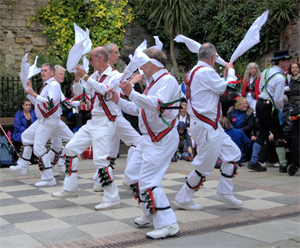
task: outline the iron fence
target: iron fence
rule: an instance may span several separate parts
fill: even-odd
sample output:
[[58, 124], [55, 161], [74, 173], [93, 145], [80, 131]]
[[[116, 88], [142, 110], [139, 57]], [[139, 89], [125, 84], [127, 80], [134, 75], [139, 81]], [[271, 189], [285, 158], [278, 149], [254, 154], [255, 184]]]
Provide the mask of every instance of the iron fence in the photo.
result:
[[[24, 93], [24, 90], [21, 81], [19, 77], [1, 77], [0, 80], [0, 117], [13, 117], [19, 108], [22, 101], [22, 100], [26, 98], [26, 93]], [[35, 91], [35, 92], [39, 92], [40, 89], [42, 85], [42, 81], [41, 78], [31, 78], [32, 82], [32, 86]], [[70, 82], [62, 85], [62, 90], [65, 94], [66, 95], [67, 90], [70, 86]], [[184, 82], [184, 78], [180, 77], [178, 81], [179, 85], [180, 84]]]

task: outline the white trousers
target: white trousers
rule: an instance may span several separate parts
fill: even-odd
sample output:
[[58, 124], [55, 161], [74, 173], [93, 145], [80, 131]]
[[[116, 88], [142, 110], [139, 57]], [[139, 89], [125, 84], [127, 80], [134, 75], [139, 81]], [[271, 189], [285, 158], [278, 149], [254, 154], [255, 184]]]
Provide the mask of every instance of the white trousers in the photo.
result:
[[[50, 138], [51, 138], [51, 148], [48, 153], [51, 163], [53, 164], [55, 153], [60, 153], [62, 150], [62, 141], [69, 142], [74, 136], [73, 132], [72, 132], [66, 124], [61, 120], [60, 120], [56, 130]], [[61, 158], [59, 160], [59, 165], [62, 166], [64, 165], [64, 160], [65, 159]]]
[[[224, 131], [218, 122], [218, 129], [216, 130], [210, 125], [204, 122], [192, 119], [190, 125], [190, 132], [197, 145], [197, 155], [191, 164], [194, 169], [189, 175], [187, 179], [191, 187], [195, 187], [199, 184], [200, 178], [195, 171], [196, 170], [206, 177], [210, 175], [213, 171], [219, 155], [223, 162], [221, 166], [222, 173], [226, 175], [231, 176], [233, 172], [234, 168], [233, 162], [239, 161], [241, 154], [239, 149], [231, 139]], [[217, 192], [223, 194], [233, 194], [233, 187], [232, 178], [228, 178], [221, 175], [218, 182]], [[183, 186], [174, 199], [183, 204], [191, 201], [195, 191], [184, 184]]]
[[133, 146], [131, 145], [137, 146], [138, 143], [141, 137], [141, 136], [122, 115], [118, 115], [116, 119], [116, 130], [115, 134], [112, 139], [110, 148], [109, 157], [114, 158], [116, 158], [119, 152], [120, 142], [120, 138], [128, 147]]
[[[168, 199], [162, 188], [161, 182], [169, 166], [171, 159], [177, 148], [179, 141], [179, 137], [176, 128], [173, 128], [169, 133], [158, 142], [152, 142], [149, 135], [142, 135], [139, 143], [136, 149], [135, 148], [125, 170], [125, 178], [127, 182], [131, 184], [138, 183], [139, 187], [140, 196], [142, 200], [146, 199], [141, 195], [150, 188], [157, 187], [153, 190], [154, 202], [155, 207], [164, 208], [170, 206]], [[163, 227], [177, 222], [175, 214], [171, 208], [164, 210], [158, 210], [153, 216], [153, 221], [155, 229]], [[146, 203], [141, 203], [145, 215], [149, 215], [150, 213]]]
[[50, 168], [41, 172], [41, 180], [53, 180], [53, 175], [52, 168], [48, 154], [46, 154], [47, 150], [46, 148], [46, 144], [49, 139], [56, 130], [60, 119], [61, 118], [51, 117], [44, 119], [39, 119], [33, 123], [30, 127], [23, 132], [21, 137], [23, 145], [24, 145], [23, 156], [26, 160], [19, 158], [17, 163], [23, 168], [28, 169], [29, 165], [29, 160], [31, 156], [32, 147], [28, 145], [34, 145], [33, 147], [34, 153], [37, 157], [41, 157], [43, 163], [45, 168]]
[[[105, 116], [93, 116], [91, 120], [88, 120], [87, 124], [80, 128], [78, 132], [74, 136], [68, 144], [66, 145], [65, 150], [66, 156], [71, 156], [73, 161], [72, 164], [72, 170], [74, 171], [78, 170], [78, 162], [77, 154], [81, 154], [86, 148], [92, 145], [93, 147], [93, 161], [97, 169], [103, 168], [108, 166], [109, 162], [107, 159], [112, 136], [114, 135], [116, 127], [116, 123], [111, 121]], [[113, 182], [110, 186], [105, 186], [104, 189], [103, 201], [120, 201], [117, 185]], [[66, 175], [63, 186], [63, 190], [70, 191], [78, 191], [78, 177], [77, 173], [73, 173], [70, 175]], [[113, 178], [112, 170], [109, 167], [109, 172], [111, 177]]]

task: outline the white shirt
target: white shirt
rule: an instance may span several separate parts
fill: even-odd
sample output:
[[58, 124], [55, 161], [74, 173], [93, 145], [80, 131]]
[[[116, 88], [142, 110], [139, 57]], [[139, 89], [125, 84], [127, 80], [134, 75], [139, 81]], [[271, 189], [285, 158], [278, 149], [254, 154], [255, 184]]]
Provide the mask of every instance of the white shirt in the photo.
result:
[[[167, 128], [169, 127], [165, 124], [159, 116], [159, 112], [158, 108], [159, 104], [158, 100], [164, 103], [172, 102], [179, 99], [180, 95], [180, 91], [176, 79], [172, 75], [168, 74], [159, 79], [150, 89], [147, 94], [148, 95], [141, 94], [133, 90], [131, 92], [129, 96], [130, 102], [120, 98], [118, 104], [123, 110], [125, 112], [129, 114], [139, 116], [139, 128], [143, 134], [148, 134], [146, 127], [142, 118], [141, 110], [144, 109], [147, 121], [147, 124], [154, 134], [156, 135]], [[164, 118], [170, 125], [175, 118], [177, 122], [178, 109], [166, 109], [163, 114]], [[151, 82], [156, 80], [163, 74], [169, 72], [165, 69], [162, 69], [152, 75], [149, 81], [148, 87]], [[177, 102], [171, 106], [178, 106], [180, 102]]]
[[191, 98], [188, 102], [188, 106], [187, 110], [191, 117], [197, 118], [192, 110], [191, 106], [200, 114], [212, 120], [212, 121], [216, 121], [217, 114], [218, 110], [218, 106], [220, 95], [223, 94], [226, 89], [228, 82], [233, 81], [237, 79], [235, 75], [235, 70], [230, 68], [228, 71], [228, 76], [227, 81], [220, 77], [213, 67], [202, 61], [198, 61], [188, 76], [188, 81], [192, 73], [198, 66], [204, 66], [201, 68], [194, 74], [190, 89], [191, 93]]
[[[43, 106], [48, 106], [49, 100], [49, 99], [52, 100], [54, 106], [52, 107], [55, 107], [60, 104], [61, 98], [61, 89], [60, 84], [56, 81], [54, 77], [52, 77], [43, 83], [43, 86], [42, 90], [39, 95], [35, 98], [32, 96], [28, 94], [27, 97], [32, 103], [36, 107], [34, 108], [37, 118], [41, 119], [45, 119], [44, 118], [39, 108], [40, 107], [44, 113], [47, 113], [51, 111], [51, 109], [49, 110]], [[60, 112], [60, 107], [58, 107], [58, 109], [52, 114], [47, 118], [60, 117], [61, 113]], [[46, 86], [44, 85], [47, 84]]]
[[[118, 82], [115, 82], [115, 77], [119, 76], [119, 72], [111, 70], [113, 69], [109, 66], [100, 76], [98, 72], [99, 71], [94, 72], [89, 78], [86, 82], [86, 84], [85, 84], [75, 83], [74, 90], [75, 95], [77, 96], [82, 94], [83, 92], [83, 87], [85, 88], [85, 91], [87, 95], [92, 95], [92, 97], [94, 96], [96, 92], [99, 93], [104, 96], [106, 92], [109, 88], [114, 88], [117, 92], [118, 90]], [[105, 114], [103, 108], [99, 106], [99, 100], [97, 96], [96, 98], [93, 107], [93, 108], [91, 112], [92, 116], [103, 115]], [[117, 115], [118, 110], [116, 106], [113, 102], [109, 101], [107, 96], [107, 101], [105, 101], [106, 104], [112, 115]], [[107, 76], [102, 83], [99, 83], [100, 79], [105, 75], [107, 75]]]
[[[271, 77], [274, 73], [280, 72], [269, 81], [266, 89], [272, 97], [276, 105], [281, 112], [283, 109], [283, 102], [285, 83], [285, 79], [283, 75], [282, 76], [283, 70], [277, 66], [274, 66], [270, 68], [267, 78]], [[268, 100], [268, 95], [265, 90], [261, 91], [264, 85], [264, 79], [266, 71], [265, 69], [262, 73], [259, 87], [261, 94], [260, 92], [259, 98], [263, 99]]]
[[181, 121], [185, 123], [186, 121], [187, 115], [184, 117], [182, 117], [179, 113], [179, 121]]

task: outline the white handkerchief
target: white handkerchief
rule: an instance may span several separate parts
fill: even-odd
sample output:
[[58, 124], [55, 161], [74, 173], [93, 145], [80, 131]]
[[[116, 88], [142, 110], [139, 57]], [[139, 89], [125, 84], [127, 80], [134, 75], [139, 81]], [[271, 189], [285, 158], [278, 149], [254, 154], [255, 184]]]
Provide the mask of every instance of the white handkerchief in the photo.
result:
[[87, 74], [89, 71], [89, 61], [86, 57], [85, 54], [82, 59], [83, 59], [83, 67], [85, 70]]
[[247, 32], [244, 38], [236, 49], [231, 58], [230, 61], [232, 63], [239, 57], [255, 45], [260, 42], [260, 30], [261, 28], [265, 23], [267, 21], [269, 10], [265, 12], [260, 16], [256, 19], [256, 20], [251, 26]]
[[[198, 53], [201, 46], [201, 44], [183, 35], [177, 35], [174, 40], [177, 42], [181, 42], [185, 43], [188, 48], [191, 52], [199, 54]], [[225, 62], [217, 53], [218, 57], [216, 60], [216, 62], [224, 66], [225, 66]]]
[[66, 66], [69, 73], [76, 72], [75, 68], [78, 64], [80, 60], [83, 55], [83, 50], [84, 52], [85, 48], [83, 44], [85, 41], [86, 40], [82, 40], [82, 41], [74, 45], [71, 49], [68, 56], [67, 64]]
[[146, 38], [136, 49], [137, 51], [137, 49], [141, 51], [145, 51], [143, 50], [147, 49], [147, 43]]
[[91, 51], [92, 43], [89, 37], [89, 30], [84, 31], [74, 23], [75, 37], [75, 44], [71, 49], [69, 53], [66, 67], [67, 67], [68, 72], [73, 73], [71, 72], [76, 72], [75, 68], [78, 64], [83, 55]]
[[30, 65], [31, 64], [27, 63], [27, 59], [28, 53], [26, 53], [22, 60], [21, 66], [21, 70], [19, 74], [22, 84], [24, 90], [28, 89], [27, 88], [27, 84], [29, 72]]
[[[75, 44], [77, 44], [83, 40], [85, 40], [85, 43], [84, 41], [83, 45], [85, 49], [83, 51], [83, 55], [89, 53], [91, 51], [92, 43], [89, 37], [89, 30], [87, 27], [85, 31], [79, 27], [74, 23], [75, 37]], [[87, 39], [85, 38], [88, 37]]]
[[31, 66], [30, 65], [28, 79], [32, 78], [33, 76], [40, 73], [41, 72], [41, 68], [38, 68], [36, 67], [38, 56], [36, 56], [34, 64]]
[[190, 51], [194, 53], [198, 53], [201, 46], [201, 44], [183, 35], [177, 35], [174, 40], [178, 43], [181, 42], [185, 43], [189, 50]]
[[162, 50], [163, 45], [164, 44], [160, 41], [159, 36], [153, 36], [155, 40], [156, 45], [151, 47], [151, 48], [155, 48], [159, 50]]

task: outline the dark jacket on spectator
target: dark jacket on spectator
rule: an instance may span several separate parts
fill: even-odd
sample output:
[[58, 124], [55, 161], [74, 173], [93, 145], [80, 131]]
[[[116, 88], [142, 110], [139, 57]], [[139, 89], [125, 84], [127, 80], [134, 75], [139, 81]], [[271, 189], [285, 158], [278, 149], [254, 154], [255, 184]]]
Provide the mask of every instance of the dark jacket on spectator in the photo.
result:
[[[21, 136], [24, 131], [28, 128], [27, 124], [27, 120], [24, 115], [23, 111], [19, 110], [15, 115], [14, 120], [14, 131], [12, 136], [12, 140], [21, 142]], [[31, 109], [30, 111], [31, 117], [31, 123], [35, 122], [37, 119], [36, 115], [35, 114], [34, 110]]]
[[[244, 132], [249, 139], [252, 131], [254, 127], [254, 115], [253, 113], [254, 111], [250, 106], [245, 113], [244, 117], [243, 118], [241, 127], [237, 128]], [[237, 111], [233, 105], [232, 107], [230, 107], [227, 113], [227, 117], [232, 125], [236, 128], [235, 125], [235, 112]]]
[[242, 161], [242, 155], [247, 153], [250, 147], [250, 141], [248, 138], [244, 133], [244, 132], [238, 129], [232, 127], [229, 129], [225, 129], [226, 134], [230, 136], [232, 140], [239, 148], [241, 152], [241, 158], [239, 162], [240, 164]]

